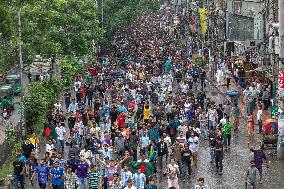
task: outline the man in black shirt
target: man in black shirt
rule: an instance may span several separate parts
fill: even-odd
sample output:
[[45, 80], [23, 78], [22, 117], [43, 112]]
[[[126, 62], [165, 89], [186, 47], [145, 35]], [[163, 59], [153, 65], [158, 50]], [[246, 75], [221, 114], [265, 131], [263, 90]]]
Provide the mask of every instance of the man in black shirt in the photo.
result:
[[215, 158], [216, 168], [217, 168], [216, 172], [219, 172], [220, 175], [224, 173], [222, 173], [223, 167], [223, 162], [222, 164], [224, 153], [223, 144], [222, 140], [217, 139], [216, 141], [215, 150]]
[[88, 106], [92, 106], [93, 102], [93, 88], [90, 86], [89, 86], [86, 91], [86, 93], [88, 101]]
[[76, 119], [74, 114], [71, 114], [68, 118], [68, 126], [70, 130], [70, 131], [74, 128], [75, 122]]
[[182, 149], [182, 153], [181, 151], [182, 157], [182, 165], [183, 163], [182, 171], [183, 179], [185, 179], [186, 174], [191, 175], [191, 160], [193, 157], [193, 155], [190, 149], [189, 150], [189, 145], [186, 143]]
[[215, 154], [216, 140], [215, 133], [214, 131], [210, 131], [208, 138], [209, 138], [210, 155], [210, 163], [212, 163], [215, 158]]
[[29, 140], [26, 140], [24, 144], [22, 146], [23, 154], [27, 160], [28, 159], [29, 159], [31, 153], [34, 149], [33, 143], [32, 145]]
[[13, 162], [14, 172], [14, 188], [18, 188], [18, 184], [20, 184], [21, 188], [22, 189], [26, 188], [24, 186], [24, 177], [25, 167], [23, 162], [21, 162], [18, 158]]
[[158, 150], [158, 154], [156, 155], [158, 155], [157, 159], [158, 169], [160, 171], [164, 171], [164, 170], [166, 166], [164, 164], [165, 161], [163, 160], [166, 159], [167, 153], [168, 155], [168, 150], [167, 143], [165, 143], [163, 138], [161, 138], [157, 145]]
[[65, 103], [66, 109], [67, 111], [68, 109], [68, 108], [71, 103], [71, 98], [72, 96], [70, 92], [66, 91], [63, 96], [64, 96]]

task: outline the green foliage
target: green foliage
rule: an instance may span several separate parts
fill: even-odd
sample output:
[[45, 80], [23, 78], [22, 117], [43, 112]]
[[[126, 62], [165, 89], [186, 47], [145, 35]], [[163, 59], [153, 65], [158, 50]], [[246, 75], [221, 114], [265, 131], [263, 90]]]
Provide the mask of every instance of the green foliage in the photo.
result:
[[33, 127], [34, 130], [37, 125], [39, 118], [42, 118], [42, 116], [45, 116], [50, 107], [52, 107], [62, 89], [63, 89], [63, 86], [61, 81], [55, 78], [51, 78], [51, 80], [42, 82], [43, 83], [33, 83], [29, 86], [27, 95], [25, 96], [24, 101], [26, 120], [28, 127]]
[[13, 19], [15, 16], [4, 1], [0, 1], [0, 74], [3, 74], [13, 66], [17, 63], [17, 49], [14, 42], [15, 42], [16, 38], [15, 39], [16, 30], [14, 30], [13, 23]]
[[74, 0], [56, 0], [50, 1], [46, 0], [34, 5], [25, 5], [22, 9], [24, 30], [23, 33], [24, 49], [35, 56], [35, 54], [50, 55], [59, 54], [80, 56], [89, 55], [91, 52], [90, 44], [93, 39], [97, 42], [101, 37], [103, 30], [99, 28], [99, 24], [96, 13], [96, 0], [82, 0], [78, 1]]
[[74, 80], [74, 79], [77, 75], [85, 73], [84, 72], [84, 65], [80, 63], [79, 62], [77, 59], [69, 57], [68, 57], [64, 59], [60, 62], [62, 81], [65, 87], [70, 87], [72, 84]]
[[91, 42], [93, 39], [96, 45], [102, 38], [104, 30], [99, 27], [99, 23], [96, 11], [96, 0], [19, 0], [0, 0], [0, 73], [3, 73], [18, 63], [18, 47], [19, 43], [18, 32], [18, 18], [17, 14], [20, 9], [21, 11], [22, 39], [22, 48], [24, 64], [28, 64], [32, 62], [35, 55], [39, 54], [50, 58], [53, 55], [58, 55], [87, 56], [92, 54]]
[[15, 142], [16, 138], [16, 132], [13, 128], [9, 128], [8, 130], [8, 127], [5, 131], [5, 141], [9, 143], [11, 143]]
[[11, 152], [10, 153], [8, 152], [10, 155], [9, 157], [5, 162], [0, 169], [0, 182], [2, 182], [6, 179], [7, 175], [12, 174], [13, 170], [13, 168], [12, 164], [15, 159], [17, 156], [17, 154], [21, 148], [22, 144], [22, 141], [18, 141], [13, 147]]

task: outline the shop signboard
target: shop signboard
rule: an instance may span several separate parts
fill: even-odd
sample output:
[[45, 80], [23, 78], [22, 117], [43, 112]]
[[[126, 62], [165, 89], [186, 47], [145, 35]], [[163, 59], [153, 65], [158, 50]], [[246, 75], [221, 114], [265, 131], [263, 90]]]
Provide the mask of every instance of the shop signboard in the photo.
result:
[[284, 70], [280, 70], [279, 73], [279, 86], [278, 87], [283, 89], [284, 87]]

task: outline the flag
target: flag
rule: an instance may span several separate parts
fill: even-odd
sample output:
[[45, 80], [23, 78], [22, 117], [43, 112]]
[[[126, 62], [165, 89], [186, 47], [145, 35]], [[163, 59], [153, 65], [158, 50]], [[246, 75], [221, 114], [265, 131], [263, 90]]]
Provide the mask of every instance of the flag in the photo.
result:
[[44, 135], [46, 138], [50, 138], [56, 140], [57, 136], [55, 129], [55, 127], [46, 123], [44, 127]]
[[199, 8], [200, 20], [201, 29], [201, 33], [202, 35], [206, 34], [207, 30], [207, 8]]
[[144, 173], [146, 177], [153, 175], [154, 175], [154, 163], [152, 162], [132, 162], [132, 164], [130, 166], [130, 171], [133, 173], [137, 172], [137, 169], [140, 168], [142, 173]]

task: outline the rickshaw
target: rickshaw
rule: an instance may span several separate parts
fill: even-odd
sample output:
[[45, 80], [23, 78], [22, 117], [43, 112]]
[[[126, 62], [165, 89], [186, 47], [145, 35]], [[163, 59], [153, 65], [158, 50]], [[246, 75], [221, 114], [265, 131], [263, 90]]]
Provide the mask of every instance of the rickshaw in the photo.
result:
[[277, 147], [278, 131], [278, 120], [276, 119], [267, 119], [263, 127], [263, 140], [264, 148], [273, 148], [273, 149]]
[[21, 79], [19, 74], [16, 74], [12, 75], [7, 75], [5, 79], [5, 83], [8, 85], [12, 85], [12, 89], [15, 96], [19, 95], [20, 94], [22, 89], [21, 86]]
[[[10, 112], [14, 110], [14, 103], [13, 99], [14, 97], [13, 92], [12, 85], [4, 85], [0, 87], [0, 101], [1, 111], [5, 108], [7, 108], [8, 112]], [[6, 105], [7, 104], [9, 105]]]

